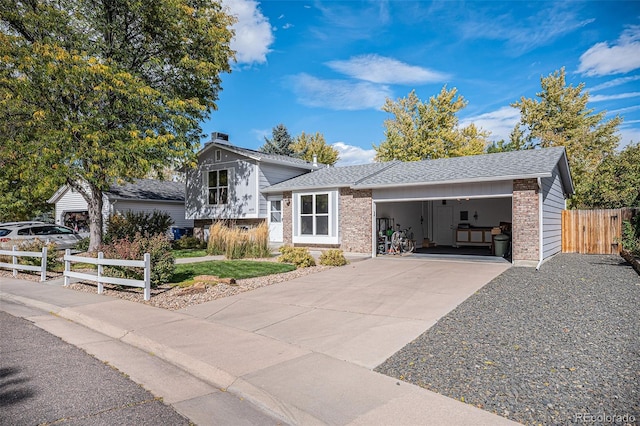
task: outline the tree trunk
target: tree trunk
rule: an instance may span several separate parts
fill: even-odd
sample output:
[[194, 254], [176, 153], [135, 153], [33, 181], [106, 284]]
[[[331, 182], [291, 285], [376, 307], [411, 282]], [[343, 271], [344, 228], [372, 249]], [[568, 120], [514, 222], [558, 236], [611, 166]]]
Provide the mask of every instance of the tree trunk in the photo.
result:
[[90, 241], [88, 252], [96, 252], [102, 243], [103, 221], [102, 211], [103, 207], [103, 193], [93, 185], [90, 185], [88, 190], [87, 199], [89, 219]]

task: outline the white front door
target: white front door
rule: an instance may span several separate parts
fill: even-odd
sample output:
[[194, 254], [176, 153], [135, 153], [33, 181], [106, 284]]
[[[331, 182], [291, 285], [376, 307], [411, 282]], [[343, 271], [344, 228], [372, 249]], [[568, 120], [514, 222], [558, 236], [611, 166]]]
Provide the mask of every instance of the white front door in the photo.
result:
[[453, 210], [451, 206], [441, 205], [436, 207], [436, 218], [435, 225], [435, 240], [436, 244], [444, 246], [453, 246]]
[[282, 211], [282, 196], [278, 197], [270, 197], [268, 200], [268, 210], [269, 238], [270, 242], [277, 243], [283, 242], [283, 234]]

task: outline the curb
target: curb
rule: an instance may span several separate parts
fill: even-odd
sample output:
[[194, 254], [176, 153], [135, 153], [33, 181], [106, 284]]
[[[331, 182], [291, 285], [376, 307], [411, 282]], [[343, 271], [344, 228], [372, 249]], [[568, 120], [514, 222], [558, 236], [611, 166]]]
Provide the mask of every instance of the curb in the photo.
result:
[[272, 395], [242, 379], [227, 372], [155, 341], [138, 335], [132, 331], [114, 326], [81, 313], [76, 312], [71, 308], [64, 308], [29, 298], [14, 295], [0, 291], [0, 298], [17, 302], [35, 308], [80, 325], [111, 338], [141, 350], [164, 361], [221, 390], [245, 399], [287, 424], [299, 424], [320, 425], [325, 423], [304, 411], [277, 399]]

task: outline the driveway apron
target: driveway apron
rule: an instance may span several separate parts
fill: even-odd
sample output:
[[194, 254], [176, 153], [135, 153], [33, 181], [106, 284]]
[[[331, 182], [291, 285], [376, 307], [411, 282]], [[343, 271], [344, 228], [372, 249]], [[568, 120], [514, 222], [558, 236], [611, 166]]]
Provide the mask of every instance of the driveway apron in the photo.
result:
[[375, 258], [299, 278], [291, 281], [226, 298], [186, 308], [179, 312], [228, 327], [237, 328], [297, 346], [301, 348], [372, 369], [414, 339], [492, 279], [511, 266], [504, 263], [486, 263], [450, 260], [399, 258]]

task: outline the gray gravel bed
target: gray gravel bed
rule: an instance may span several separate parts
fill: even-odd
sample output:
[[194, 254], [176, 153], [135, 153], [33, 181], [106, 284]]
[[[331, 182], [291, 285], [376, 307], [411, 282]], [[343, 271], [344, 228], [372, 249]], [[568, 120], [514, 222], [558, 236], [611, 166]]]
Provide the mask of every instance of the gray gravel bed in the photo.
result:
[[525, 424], [640, 424], [640, 278], [620, 256], [562, 254], [551, 259], [537, 271], [533, 268], [510, 268], [437, 322], [434, 326], [376, 368], [378, 372], [389, 375]]

